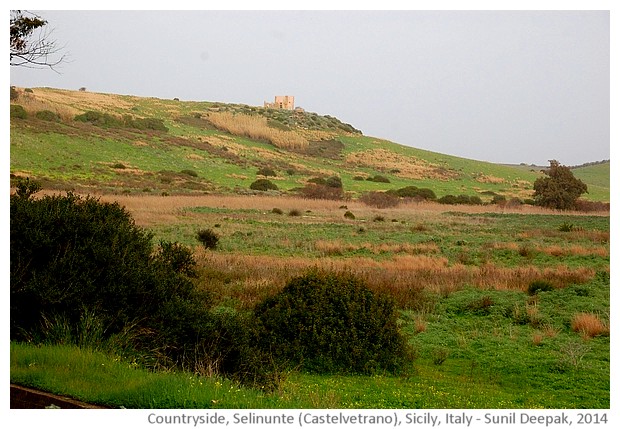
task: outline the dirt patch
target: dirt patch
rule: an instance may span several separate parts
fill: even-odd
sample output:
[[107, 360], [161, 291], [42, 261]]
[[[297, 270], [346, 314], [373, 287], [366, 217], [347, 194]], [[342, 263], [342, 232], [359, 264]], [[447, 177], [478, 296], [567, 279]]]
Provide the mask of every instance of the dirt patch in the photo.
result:
[[105, 409], [105, 407], [89, 404], [79, 401], [69, 397], [57, 395], [42, 391], [11, 384], [10, 387], [10, 409], [39, 409], [50, 408], [73, 409]]

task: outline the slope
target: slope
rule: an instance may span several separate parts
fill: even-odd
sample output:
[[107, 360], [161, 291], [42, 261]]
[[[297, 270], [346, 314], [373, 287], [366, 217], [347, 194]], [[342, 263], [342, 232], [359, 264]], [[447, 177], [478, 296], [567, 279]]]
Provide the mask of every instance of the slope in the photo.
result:
[[[377, 138], [366, 136], [352, 126], [330, 116], [321, 116], [311, 112], [274, 110], [244, 105], [160, 99], [44, 88], [17, 89], [11, 110], [11, 176], [30, 176], [43, 181], [46, 187], [117, 193], [192, 193], [197, 192], [250, 193], [249, 185], [258, 178], [265, 177], [277, 185], [280, 192], [293, 193], [313, 178], [339, 176], [347, 193], [354, 198], [365, 192], [414, 186], [434, 189], [438, 197], [448, 194], [478, 195], [487, 201], [495, 195], [525, 199], [531, 196], [532, 183], [541, 172], [470, 160], [408, 147]], [[590, 199], [608, 200], [602, 180], [598, 180], [596, 193], [589, 193]]]

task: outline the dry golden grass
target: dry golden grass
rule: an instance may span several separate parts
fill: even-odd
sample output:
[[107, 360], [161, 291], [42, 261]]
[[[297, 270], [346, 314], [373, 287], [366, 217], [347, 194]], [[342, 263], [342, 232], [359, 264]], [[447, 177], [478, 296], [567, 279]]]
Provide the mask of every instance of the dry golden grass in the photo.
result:
[[579, 245], [573, 245], [566, 247], [555, 245], [551, 246], [543, 247], [538, 247], [537, 251], [553, 256], [559, 257], [562, 256], [596, 256], [605, 257], [609, 256], [609, 252], [608, 248], [599, 246], [595, 247], [587, 247]]
[[[404, 306], [414, 306], [424, 291], [439, 293], [445, 296], [463, 288], [463, 285], [471, 285], [482, 289], [513, 290], [526, 290], [531, 281], [543, 279], [561, 287], [571, 283], [583, 283], [593, 278], [596, 270], [584, 268], [570, 269], [564, 266], [541, 269], [533, 266], [508, 268], [487, 264], [480, 267], [457, 264], [449, 265], [447, 258], [422, 255], [397, 255], [388, 260], [378, 261], [369, 257], [335, 258], [324, 257], [320, 258], [230, 254], [206, 251], [196, 248], [195, 253], [200, 266], [205, 270], [216, 273], [215, 278], [223, 275], [235, 278], [235, 297], [246, 304], [255, 303], [258, 298], [268, 296], [283, 288], [287, 281], [313, 268], [336, 272], [349, 272], [364, 280], [373, 290], [388, 293]], [[537, 306], [533, 304], [526, 309], [529, 317], [537, 316]]]
[[601, 335], [609, 335], [609, 327], [604, 324], [596, 314], [590, 313], [576, 313], [571, 320], [571, 326], [572, 330], [581, 334], [584, 339], [586, 339]]
[[226, 112], [212, 112], [208, 114], [209, 121], [217, 128], [235, 135], [249, 138], [257, 140], [264, 140], [268, 141], [276, 147], [286, 149], [304, 149], [308, 147], [308, 141], [298, 133], [291, 131], [283, 131], [268, 126], [267, 118], [260, 116], [237, 114]]
[[62, 106], [78, 113], [82, 113], [87, 110], [109, 110], [130, 109], [134, 105], [125, 99], [128, 98], [112, 94], [95, 93], [86, 91], [76, 91], [48, 88], [34, 88], [32, 93], [38, 101], [52, 105]]
[[449, 180], [459, 176], [457, 172], [442, 169], [437, 165], [431, 163], [412, 156], [407, 156], [399, 154], [383, 149], [374, 149], [364, 151], [351, 153], [347, 155], [345, 161], [349, 164], [357, 166], [370, 167], [381, 170], [398, 170], [397, 176], [413, 179], [418, 179], [431, 178], [439, 180]]
[[[593, 246], [573, 245], [567, 246], [551, 245], [549, 246], [539, 246], [529, 248], [533, 252], [538, 252], [557, 257], [574, 256], [590, 256], [609, 257], [609, 249], [605, 246]], [[524, 247], [515, 242], [495, 243], [491, 243], [485, 246], [486, 248], [496, 250], [504, 250], [519, 251]]]
[[482, 183], [486, 183], [499, 184], [504, 183], [507, 181], [503, 178], [501, 178], [489, 175], [479, 174], [475, 179], [477, 182]]
[[[266, 196], [222, 195], [212, 194], [210, 195], [180, 195], [170, 196], [148, 195], [133, 196], [123, 195], [102, 195], [101, 198], [106, 201], [117, 201], [131, 212], [135, 212], [147, 214], [150, 209], [154, 210], [155, 216], [163, 211], [171, 213], [177, 213], [184, 208], [193, 207], [212, 207], [217, 208], [270, 210], [276, 206], [286, 212], [292, 209], [299, 209], [315, 211], [327, 211], [337, 213], [339, 218], [343, 215], [339, 209], [343, 201], [309, 199], [293, 196]], [[387, 217], [402, 219], [412, 219], [418, 224], [424, 225], [425, 220], [433, 221], [438, 213], [450, 212], [455, 210], [454, 206], [430, 202], [405, 202], [394, 208], [387, 210], [378, 210], [367, 206], [359, 201], [345, 201], [348, 209], [366, 218], [371, 218], [380, 212]], [[521, 210], [504, 210], [495, 206], [457, 206], [460, 212], [471, 214], [482, 213], [558, 214], [563, 215], [568, 214], [529, 205]], [[609, 233], [602, 231], [580, 231], [573, 233], [557, 233], [569, 237], [591, 237], [593, 241], [605, 242], [609, 240]], [[523, 238], [531, 238], [544, 236], [550, 231], [541, 229], [527, 231], [517, 235]], [[144, 219], [149, 224], [157, 223]], [[600, 214], [607, 216], [609, 212]]]
[[71, 121], [78, 114], [83, 113], [79, 110], [65, 105], [60, 105], [38, 96], [34, 93], [21, 93], [16, 103], [21, 105], [29, 115], [33, 116], [38, 112], [46, 110], [56, 113], [61, 120], [65, 122]]

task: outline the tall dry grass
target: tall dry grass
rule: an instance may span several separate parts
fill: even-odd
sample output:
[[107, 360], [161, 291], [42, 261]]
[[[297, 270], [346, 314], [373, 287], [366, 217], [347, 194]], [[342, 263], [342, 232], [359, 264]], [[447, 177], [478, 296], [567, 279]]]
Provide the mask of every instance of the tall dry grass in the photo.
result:
[[47, 110], [53, 112], [64, 122], [72, 121], [76, 115], [82, 113], [81, 111], [65, 105], [56, 104], [44, 98], [39, 97], [32, 93], [21, 93], [19, 97], [16, 101], [16, 103], [22, 106], [30, 116], [34, 116], [38, 112]]
[[260, 116], [253, 115], [235, 114], [228, 112], [212, 112], [208, 114], [209, 121], [220, 130], [225, 131], [237, 136], [246, 137], [257, 140], [266, 140], [278, 148], [287, 149], [299, 150], [307, 148], [309, 144], [307, 140], [299, 134], [292, 131], [285, 131], [273, 128], [268, 125], [267, 118]]
[[563, 266], [540, 268], [532, 266], [520, 267], [500, 267], [489, 263], [479, 267], [456, 264], [450, 265], [447, 258], [427, 255], [397, 255], [390, 259], [379, 261], [369, 257], [335, 258], [283, 257], [258, 255], [227, 254], [202, 250], [197, 248], [195, 254], [205, 279], [204, 287], [216, 289], [250, 307], [281, 290], [290, 279], [314, 268], [335, 272], [348, 272], [364, 280], [373, 290], [391, 295], [402, 307], [413, 308], [423, 304], [429, 291], [446, 296], [468, 285], [484, 289], [509, 290], [526, 290], [529, 284], [536, 280], [546, 280], [560, 288], [572, 283], [583, 283], [592, 279], [596, 270], [582, 267], [573, 269]]
[[588, 339], [596, 336], [609, 334], [609, 327], [602, 322], [598, 315], [591, 313], [576, 313], [571, 320], [571, 326], [572, 330], [581, 334], [584, 339]]

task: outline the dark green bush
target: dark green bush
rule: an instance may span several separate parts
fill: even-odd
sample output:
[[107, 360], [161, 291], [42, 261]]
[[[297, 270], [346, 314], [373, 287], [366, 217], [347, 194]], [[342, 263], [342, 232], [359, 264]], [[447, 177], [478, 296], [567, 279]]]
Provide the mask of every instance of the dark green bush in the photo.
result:
[[196, 171], [189, 169], [183, 169], [185, 170], [181, 170], [180, 173], [191, 177], [198, 177], [198, 173]]
[[437, 198], [433, 190], [426, 188], [419, 188], [415, 186], [409, 186], [392, 191], [396, 196], [403, 198], [409, 198], [423, 200], [434, 200]]
[[271, 212], [275, 214], [279, 214], [279, 215], [283, 214], [283, 210], [279, 208], [273, 208]]
[[355, 220], [355, 215], [350, 211], [346, 211], [344, 214], [344, 217], [347, 219]]
[[451, 195], [446, 195], [436, 200], [442, 204], [450, 204], [455, 205], [453, 204], [472, 205], [481, 205], [482, 201], [480, 197], [476, 196], [461, 195], [457, 196]]
[[27, 119], [28, 115], [25, 109], [21, 105], [11, 104], [10, 107], [10, 118], [13, 119], [15, 118], [20, 119]]
[[439, 198], [437, 201], [442, 204], [448, 204], [450, 205], [457, 204], [457, 198], [453, 195], [449, 194]]
[[53, 122], [58, 122], [60, 121], [60, 117], [56, 113], [49, 110], [41, 110], [43, 111], [38, 111], [35, 115], [36, 118], [42, 120]]
[[305, 275], [292, 279], [279, 294], [264, 301], [255, 308], [254, 314], [259, 336], [259, 347], [270, 352], [277, 361], [311, 372], [324, 373], [367, 374], [379, 371], [395, 373], [404, 369], [410, 358], [406, 341], [398, 330], [396, 306], [389, 298], [374, 294], [363, 282], [351, 275], [311, 271]]
[[125, 126], [129, 128], [133, 128], [141, 130], [151, 130], [158, 131], [167, 132], [168, 130], [163, 121], [163, 120], [156, 118], [135, 118], [124, 122]]
[[91, 124], [102, 127], [120, 127], [124, 124], [121, 119], [106, 113], [103, 113], [95, 111], [88, 111], [84, 113], [76, 116], [75, 116], [74, 120]]
[[196, 237], [199, 242], [207, 249], [216, 249], [219, 242], [219, 236], [214, 232], [210, 229], [202, 229], [197, 232]]
[[529, 295], [534, 295], [538, 293], [539, 292], [544, 292], [551, 291], [555, 290], [554, 286], [549, 282], [544, 280], [536, 280], [532, 282], [529, 285], [527, 290]]
[[563, 222], [558, 228], [558, 231], [563, 232], [571, 232], [575, 230], [575, 225], [571, 223], [567, 222]]
[[104, 203], [93, 197], [80, 197], [72, 193], [32, 198], [34, 187], [23, 180], [10, 198], [10, 339], [22, 341], [46, 340], [46, 320], [61, 320], [71, 332], [70, 337], [77, 338], [84, 320], [95, 320], [102, 328], [103, 340], [130, 331], [129, 346], [150, 365], [174, 365], [189, 366], [199, 361], [197, 340], [208, 335], [206, 330], [210, 298], [196, 290], [192, 282], [194, 265], [190, 250], [180, 245], [163, 242], [154, 249], [151, 235], [135, 225], [129, 213], [117, 203]]
[[380, 175], [377, 175], [369, 177], [365, 180], [370, 181], [382, 183], [390, 183], [389, 177], [388, 179], [387, 177]]
[[276, 185], [269, 180], [267, 179], [258, 179], [250, 185], [250, 189], [255, 190], [261, 191], [276, 190], [278, 189], [277, 185]]
[[269, 177], [273, 177], [277, 176], [277, 173], [272, 168], [264, 167], [262, 168], [261, 168], [257, 171], [257, 175], [267, 176]]

